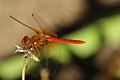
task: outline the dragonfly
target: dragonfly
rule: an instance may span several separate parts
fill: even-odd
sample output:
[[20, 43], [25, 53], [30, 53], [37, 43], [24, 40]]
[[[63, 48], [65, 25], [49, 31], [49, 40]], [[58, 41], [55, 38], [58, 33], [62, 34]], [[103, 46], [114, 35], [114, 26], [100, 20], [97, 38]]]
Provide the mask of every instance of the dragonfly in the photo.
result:
[[[30, 37], [26, 36], [22, 39], [22, 45], [25, 47], [21, 47], [17, 45], [15, 46], [19, 49], [16, 50], [16, 52], [24, 52], [26, 53], [26, 57], [30, 56], [30, 57], [36, 61], [39, 61], [39, 57], [40, 57], [44, 50], [45, 47], [46, 49], [46, 55], [45, 53], [46, 57], [46, 69], [48, 72], [48, 57], [50, 52], [49, 48], [50, 50], [49, 45], [52, 43], [63, 43], [78, 44], [83, 44], [86, 42], [82, 40], [74, 40], [61, 38], [57, 38], [57, 34], [53, 33], [55, 32], [49, 31], [45, 28], [50, 26], [41, 18], [41, 17], [34, 13], [33, 12], [32, 16], [38, 25], [40, 29], [41, 30], [38, 30], [34, 28], [33, 27], [28, 25], [24, 23], [12, 16], [10, 16], [11, 18], [20, 23], [34, 32], [36, 33], [34, 35]], [[37, 55], [35, 54], [38, 53]]]

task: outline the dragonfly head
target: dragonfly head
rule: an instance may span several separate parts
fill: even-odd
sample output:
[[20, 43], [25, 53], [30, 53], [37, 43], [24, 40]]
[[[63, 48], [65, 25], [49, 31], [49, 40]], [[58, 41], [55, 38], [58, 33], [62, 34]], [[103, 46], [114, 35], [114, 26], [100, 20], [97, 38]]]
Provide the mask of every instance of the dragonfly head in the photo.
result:
[[22, 44], [25, 45], [29, 44], [30, 40], [28, 36], [25, 36], [22, 40]]

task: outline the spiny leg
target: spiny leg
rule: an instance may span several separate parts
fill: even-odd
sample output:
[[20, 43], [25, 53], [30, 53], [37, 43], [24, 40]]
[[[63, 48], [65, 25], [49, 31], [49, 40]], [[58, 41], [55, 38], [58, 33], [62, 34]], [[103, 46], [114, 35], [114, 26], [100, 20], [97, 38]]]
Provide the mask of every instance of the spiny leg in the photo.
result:
[[[39, 57], [43, 51], [43, 47], [39, 46], [35, 46], [35, 47], [38, 51], [38, 53], [37, 57]], [[38, 49], [39, 47], [41, 50], [40, 52]], [[37, 49], [37, 47], [38, 47], [38, 48]]]

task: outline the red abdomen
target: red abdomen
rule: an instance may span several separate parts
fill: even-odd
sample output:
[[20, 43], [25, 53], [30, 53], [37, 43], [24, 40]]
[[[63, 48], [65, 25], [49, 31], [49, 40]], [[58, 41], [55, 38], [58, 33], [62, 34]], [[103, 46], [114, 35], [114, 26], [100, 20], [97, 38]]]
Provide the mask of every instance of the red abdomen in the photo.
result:
[[76, 40], [64, 39], [60, 38], [48, 37], [48, 41], [53, 42], [60, 42], [65, 43], [78, 44], [82, 44], [86, 42], [81, 40]]

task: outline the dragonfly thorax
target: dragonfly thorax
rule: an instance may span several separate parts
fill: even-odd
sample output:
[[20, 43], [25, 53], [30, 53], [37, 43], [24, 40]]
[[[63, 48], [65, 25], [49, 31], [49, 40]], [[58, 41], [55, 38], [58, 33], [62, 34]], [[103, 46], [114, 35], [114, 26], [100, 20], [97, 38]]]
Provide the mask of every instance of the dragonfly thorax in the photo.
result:
[[38, 45], [45, 44], [45, 43], [47, 40], [46, 36], [42, 34], [43, 35], [38, 34], [33, 35], [30, 39], [31, 43], [34, 45]]

